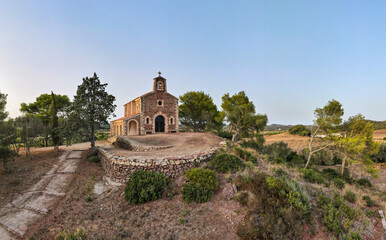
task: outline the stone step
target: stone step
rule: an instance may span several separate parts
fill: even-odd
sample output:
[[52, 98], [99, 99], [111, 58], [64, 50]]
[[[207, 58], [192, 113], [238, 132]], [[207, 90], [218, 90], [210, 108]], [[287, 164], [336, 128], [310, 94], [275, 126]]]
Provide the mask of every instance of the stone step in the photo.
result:
[[3, 227], [0, 223], [0, 239], [3, 240], [13, 240], [17, 239], [15, 235], [11, 232], [4, 226]]

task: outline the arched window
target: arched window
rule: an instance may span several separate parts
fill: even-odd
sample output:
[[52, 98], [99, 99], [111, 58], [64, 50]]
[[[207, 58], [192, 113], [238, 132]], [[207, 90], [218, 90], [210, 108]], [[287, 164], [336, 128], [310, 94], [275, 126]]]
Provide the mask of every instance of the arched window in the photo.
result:
[[173, 124], [174, 122], [174, 120], [171, 116], [170, 120], [170, 124]]
[[158, 90], [162, 90], [162, 83], [160, 81], [158, 84]]
[[146, 124], [150, 124], [150, 118], [148, 116], [146, 119]]

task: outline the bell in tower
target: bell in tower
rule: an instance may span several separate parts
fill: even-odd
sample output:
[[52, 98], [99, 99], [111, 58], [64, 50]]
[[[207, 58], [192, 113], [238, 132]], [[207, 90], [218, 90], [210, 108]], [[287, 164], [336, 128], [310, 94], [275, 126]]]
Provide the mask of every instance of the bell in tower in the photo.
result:
[[153, 85], [153, 91], [161, 92], [165, 92], [167, 91], [166, 84], [166, 79], [161, 76], [161, 72], [158, 72], [159, 76], [153, 79], [154, 80]]

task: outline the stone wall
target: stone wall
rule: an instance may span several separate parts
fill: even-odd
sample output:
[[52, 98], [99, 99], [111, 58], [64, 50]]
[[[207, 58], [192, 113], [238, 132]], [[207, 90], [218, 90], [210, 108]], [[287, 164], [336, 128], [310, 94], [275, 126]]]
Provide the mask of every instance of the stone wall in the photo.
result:
[[152, 146], [144, 145], [134, 140], [124, 136], [118, 136], [116, 140], [116, 144], [121, 148], [127, 149], [129, 150], [142, 152], [153, 151], [157, 150], [170, 148], [174, 146], [170, 145], [160, 146]]
[[175, 157], [154, 158], [141, 156], [133, 157], [122, 157], [116, 156], [101, 147], [98, 147], [98, 154], [107, 176], [112, 178], [117, 181], [122, 182], [127, 182], [129, 174], [137, 170], [153, 171], [161, 173], [168, 177], [173, 178], [184, 174], [186, 170], [192, 168], [197, 164], [204, 162], [211, 158], [216, 152], [217, 148], [212, 148], [205, 152]]

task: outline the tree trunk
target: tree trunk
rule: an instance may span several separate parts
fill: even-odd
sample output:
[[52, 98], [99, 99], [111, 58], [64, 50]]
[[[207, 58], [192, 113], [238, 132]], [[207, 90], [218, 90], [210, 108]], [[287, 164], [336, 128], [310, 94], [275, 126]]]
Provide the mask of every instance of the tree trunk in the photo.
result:
[[312, 151], [310, 151], [308, 157], [305, 167], [305, 170], [307, 168], [311, 159], [312, 153]]
[[96, 152], [95, 143], [95, 130], [93, 125], [91, 128], [91, 145], [92, 151], [95, 155]]
[[341, 173], [342, 177], [344, 173], [345, 161], [346, 163], [346, 158], [345, 156], [342, 160]]
[[58, 157], [59, 148], [56, 144], [54, 147], [55, 153], [55, 157]]
[[8, 165], [8, 160], [7, 159], [3, 159], [3, 165], [6, 173], [10, 173], [11, 171], [10, 167]]
[[232, 138], [232, 142], [234, 143], [238, 140], [239, 134], [239, 132], [237, 132], [233, 134]]

